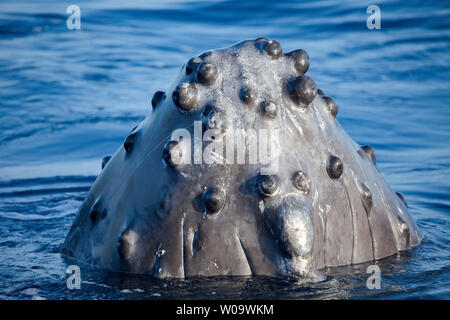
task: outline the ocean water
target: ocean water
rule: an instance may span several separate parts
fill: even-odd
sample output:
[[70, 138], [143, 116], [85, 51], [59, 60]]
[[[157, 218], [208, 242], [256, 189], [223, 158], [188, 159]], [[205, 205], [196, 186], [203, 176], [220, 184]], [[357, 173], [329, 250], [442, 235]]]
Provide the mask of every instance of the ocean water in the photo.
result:
[[[450, 92], [450, 3], [443, 1], [308, 1], [144, 1], [76, 1], [81, 10], [81, 30], [68, 30], [66, 24], [68, 3], [57, 1], [30, 1], [2, 0], [0, 7], [0, 299], [200, 299], [204, 298], [263, 299], [281, 298], [288, 299], [450, 299], [450, 293]], [[311, 65], [308, 73], [324, 91], [340, 105], [338, 120], [358, 143], [371, 145], [376, 149], [378, 167], [393, 189], [404, 194], [408, 202], [410, 213], [424, 234], [424, 241], [419, 247], [376, 262], [383, 273], [381, 290], [369, 290], [366, 286], [368, 264], [322, 270], [328, 276], [323, 282], [315, 283], [259, 277], [241, 277], [159, 281], [150, 277], [115, 273], [73, 261], [60, 253], [60, 248], [82, 202], [101, 167], [101, 158], [114, 152], [120, 146], [130, 129], [144, 119], [151, 107], [150, 101], [154, 91], [167, 89], [188, 59], [204, 51], [263, 36], [280, 41], [285, 52], [302, 47], [309, 52]], [[66, 267], [75, 263], [81, 265], [81, 290], [68, 290], [66, 284]], [[381, 7], [381, 30], [368, 30], [366, 9], [372, 3]]]

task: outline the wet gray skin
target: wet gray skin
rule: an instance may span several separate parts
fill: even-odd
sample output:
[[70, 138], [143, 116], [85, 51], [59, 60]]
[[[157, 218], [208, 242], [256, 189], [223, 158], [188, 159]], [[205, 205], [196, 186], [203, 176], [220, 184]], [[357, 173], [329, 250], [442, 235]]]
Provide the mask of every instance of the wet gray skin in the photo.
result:
[[[346, 134], [336, 119], [338, 108], [336, 103], [317, 88], [313, 79], [304, 75], [309, 66], [309, 55], [302, 49], [283, 55], [280, 43], [259, 37], [256, 41], [244, 41], [227, 48], [211, 51], [189, 60], [167, 92], [158, 92], [152, 100], [153, 110], [129, 135], [114, 155], [103, 160], [103, 169], [90, 190], [64, 243], [64, 253], [89, 263], [112, 270], [153, 275], [158, 278], [181, 278], [195, 276], [242, 275], [296, 276], [313, 279], [322, 267], [355, 264], [380, 259], [420, 244], [422, 235], [407, 211], [406, 200], [392, 191], [377, 169], [374, 150], [369, 146], [361, 147]], [[219, 163], [199, 163], [198, 154], [218, 141], [226, 141], [236, 133], [250, 151], [249, 140], [245, 133], [248, 129], [278, 131], [279, 141], [271, 151], [278, 155], [278, 171], [268, 175], [262, 172], [266, 165], [261, 159], [241, 165], [235, 161]], [[197, 129], [213, 131], [198, 149], [190, 149], [186, 139], [173, 139], [172, 132], [184, 127], [193, 139]], [[198, 163], [187, 163], [180, 160], [192, 157]], [[193, 121], [202, 121], [203, 125], [196, 127]]]

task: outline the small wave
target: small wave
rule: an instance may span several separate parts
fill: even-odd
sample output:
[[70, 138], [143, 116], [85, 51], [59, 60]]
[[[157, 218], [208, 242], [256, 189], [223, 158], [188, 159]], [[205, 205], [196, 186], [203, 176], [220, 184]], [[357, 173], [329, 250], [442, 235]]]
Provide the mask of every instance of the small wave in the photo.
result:
[[51, 188], [47, 189], [31, 190], [25, 190], [6, 193], [0, 193], [0, 197], [11, 197], [28, 196], [33, 195], [54, 194], [61, 193], [76, 192], [76, 193], [88, 191], [90, 187], [88, 186], [86, 187], [81, 187], [59, 188]]
[[69, 210], [71, 211], [59, 212], [52, 214], [45, 214], [47, 215], [40, 214], [25, 214], [13, 211], [9, 212], [0, 211], [0, 218], [2, 218], [14, 220], [29, 221], [36, 220], [46, 220], [57, 219], [76, 214], [77, 210]]
[[34, 213], [23, 213], [15, 211], [0, 211], [0, 218], [15, 220], [29, 221], [36, 220], [47, 220], [58, 219], [63, 218], [67, 216], [76, 214], [80, 206], [80, 201], [76, 200], [68, 199], [57, 205], [53, 207], [45, 206], [33, 206], [32, 211]]
[[55, 176], [51, 177], [44, 177], [24, 179], [17, 179], [5, 181], [0, 181], [0, 188], [3, 187], [19, 186], [28, 185], [46, 184], [61, 183], [86, 182], [91, 183], [95, 180], [96, 176]]
[[83, 280], [85, 281], [80, 281], [84, 284], [93, 285], [105, 288], [111, 288], [111, 287], [105, 284], [93, 282], [94, 281], [89, 281]]
[[39, 289], [35, 288], [28, 288], [24, 290], [21, 293], [25, 295], [35, 295], [39, 293]]
[[0, 193], [0, 197], [14, 197], [27, 196], [34, 195], [53, 194], [62, 193], [75, 192], [79, 193], [80, 192], [84, 192], [88, 191], [90, 187], [88, 186], [86, 187], [81, 187], [59, 188], [51, 188], [47, 189], [31, 190], [25, 190], [6, 193]]

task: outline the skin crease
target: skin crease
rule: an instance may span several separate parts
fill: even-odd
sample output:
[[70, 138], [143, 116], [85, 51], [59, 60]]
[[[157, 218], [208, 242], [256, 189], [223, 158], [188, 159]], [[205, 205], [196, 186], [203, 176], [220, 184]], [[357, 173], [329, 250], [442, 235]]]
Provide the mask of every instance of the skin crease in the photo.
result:
[[[359, 147], [344, 131], [336, 118], [339, 105], [332, 99], [325, 96], [311, 77], [305, 75], [310, 63], [308, 54], [303, 49], [284, 53], [279, 42], [262, 38], [238, 43], [230, 47], [208, 52], [190, 59], [167, 92], [159, 91], [153, 96], [151, 113], [129, 135], [114, 155], [103, 160], [102, 170], [88, 194], [68, 234], [63, 247], [65, 254], [104, 268], [118, 271], [148, 274], [158, 278], [182, 278], [196, 276], [246, 275], [293, 276], [314, 279], [320, 279], [316, 271], [324, 267], [354, 264], [380, 259], [419, 244], [423, 236], [408, 214], [404, 196], [394, 194], [376, 167], [375, 152], [370, 146]], [[237, 153], [228, 159], [228, 148], [214, 150], [217, 162], [206, 163], [202, 157], [203, 151], [231, 140], [250, 143], [249, 130], [258, 133], [263, 129], [270, 133], [278, 131], [278, 140], [268, 146], [277, 156], [277, 172], [268, 175], [263, 172], [268, 163], [258, 158], [256, 162], [236, 163]], [[179, 128], [190, 137], [199, 137], [201, 149], [196, 149], [198, 142], [171, 136]], [[201, 140], [205, 129], [218, 130]], [[191, 162], [175, 162], [186, 156]]]

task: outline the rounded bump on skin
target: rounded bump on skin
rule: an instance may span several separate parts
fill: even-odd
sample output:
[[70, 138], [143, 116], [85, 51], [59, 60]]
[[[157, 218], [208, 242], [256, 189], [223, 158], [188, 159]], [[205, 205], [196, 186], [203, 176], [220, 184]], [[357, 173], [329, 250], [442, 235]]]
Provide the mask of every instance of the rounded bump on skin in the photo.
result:
[[254, 106], [256, 103], [257, 98], [257, 94], [255, 90], [249, 87], [243, 87], [241, 90], [240, 96], [243, 102], [248, 105], [250, 106]]
[[203, 60], [204, 59], [212, 56], [213, 54], [213, 52], [211, 51], [207, 51], [203, 53], [198, 57]]
[[264, 51], [274, 60], [279, 58], [282, 54], [282, 49], [280, 43], [274, 40], [270, 40], [265, 43], [263, 47]]
[[176, 167], [180, 164], [182, 157], [182, 152], [181, 147], [178, 141], [170, 141], [164, 146], [163, 153], [163, 158], [166, 163], [171, 167]]
[[317, 92], [317, 87], [313, 79], [307, 76], [299, 76], [289, 81], [288, 86], [289, 96], [294, 103], [298, 105], [308, 106], [312, 102], [316, 96]]
[[196, 69], [199, 64], [202, 63], [202, 59], [201, 59], [198, 57], [192, 57], [188, 62], [186, 66], [186, 75], [189, 75], [193, 73]]
[[409, 239], [409, 228], [408, 224], [404, 221], [402, 220], [404, 219], [398, 219], [400, 220], [399, 225], [399, 230], [401, 235], [406, 238]]
[[257, 182], [258, 188], [258, 192], [264, 197], [270, 197], [275, 196], [278, 192], [280, 188], [280, 180], [278, 176], [276, 175], [258, 175]]
[[[202, 120], [203, 124], [202, 129], [204, 134], [205, 132], [204, 139], [209, 141], [222, 140], [228, 125], [224, 111], [212, 105], [208, 105], [202, 114]], [[210, 132], [205, 133], [208, 130], [214, 130]]]
[[327, 165], [326, 169], [328, 174], [331, 179], [337, 179], [342, 175], [343, 171], [343, 163], [341, 159], [333, 155], [330, 155]]
[[221, 113], [218, 109], [212, 109], [205, 115], [206, 123], [206, 128], [209, 129], [217, 129], [223, 132], [226, 128], [223, 119], [222, 111]]
[[294, 186], [298, 189], [302, 191], [305, 195], [309, 193], [310, 185], [310, 181], [306, 174], [302, 171], [296, 171], [293, 175], [292, 179], [293, 183]]
[[265, 37], [259, 37], [254, 41], [257, 42], [263, 42], [270, 41]]
[[328, 110], [335, 119], [338, 113], [338, 106], [333, 99], [327, 96], [325, 96], [321, 98], [323, 98], [327, 106]]
[[163, 100], [167, 99], [166, 98], [166, 96], [165, 92], [161, 91], [156, 91], [154, 95], [153, 96], [151, 103], [154, 110]]
[[124, 231], [120, 236], [118, 240], [117, 248], [120, 258], [127, 260], [133, 255], [136, 249], [136, 245], [138, 237], [138, 236], [135, 230], [129, 228]]
[[191, 82], [185, 82], [178, 85], [174, 91], [172, 96], [173, 101], [177, 107], [183, 111], [187, 112], [191, 110], [196, 106], [198, 98], [198, 90], [196, 84]]
[[297, 74], [301, 76], [305, 74], [308, 70], [310, 65], [308, 53], [304, 50], [303, 49], [299, 49], [288, 53], [286, 56], [293, 60], [294, 64], [294, 68]]
[[216, 187], [209, 187], [205, 192], [203, 198], [205, 208], [208, 213], [213, 214], [217, 213], [223, 208], [225, 204], [226, 196], [225, 192], [222, 188]]
[[138, 132], [134, 132], [129, 135], [128, 136], [125, 141], [123, 145], [126, 152], [129, 153], [132, 151], [137, 138]]
[[264, 115], [269, 118], [276, 118], [278, 110], [278, 106], [277, 105], [274, 101], [270, 100], [266, 100], [261, 103], [261, 109]]
[[399, 238], [397, 244], [399, 250], [403, 250], [411, 246], [411, 239], [410, 228], [406, 221], [400, 216], [397, 216], [397, 225], [400, 236], [400, 240]]
[[197, 72], [197, 77], [198, 81], [204, 85], [210, 86], [210, 85], [214, 84], [218, 76], [218, 70], [216, 66], [212, 63], [208, 62], [204, 62], [199, 65]]
[[310, 257], [314, 241], [314, 230], [311, 218], [311, 212], [307, 204], [296, 195], [288, 194], [273, 208], [264, 215], [266, 225], [268, 226], [270, 231], [276, 240], [278, 245], [286, 257], [290, 259], [295, 259], [299, 257], [304, 258]]
[[406, 208], [407, 206], [408, 208], [408, 205], [405, 198], [403, 194], [399, 192], [396, 192], [397, 197], [402, 201]]
[[376, 165], [376, 157], [374, 149], [370, 146], [368, 145], [364, 145], [366, 146], [362, 146], [361, 148], [369, 157], [374, 165]]
[[409, 227], [407, 223], [403, 221], [402, 221], [400, 225], [400, 230], [401, 234], [409, 234]]
[[373, 201], [371, 192], [368, 187], [364, 184], [362, 184], [361, 183], [360, 188], [362, 202], [367, 214], [370, 212], [373, 205]]
[[292, 256], [298, 256], [306, 258], [311, 255], [314, 238], [314, 231], [311, 219], [309, 213], [309, 209], [307, 210], [301, 211], [297, 209], [292, 209], [284, 213], [285, 219], [284, 226], [280, 238], [287, 242], [283, 245], [286, 247], [286, 251]]
[[102, 207], [102, 203], [100, 199], [98, 199], [94, 204], [91, 209], [89, 213], [90, 218], [93, 224], [100, 220], [105, 218], [107, 215], [107, 209]]
[[110, 156], [105, 156], [104, 158], [103, 156], [102, 163], [102, 169], [104, 169], [104, 168], [112, 157]]

